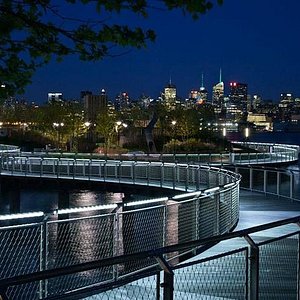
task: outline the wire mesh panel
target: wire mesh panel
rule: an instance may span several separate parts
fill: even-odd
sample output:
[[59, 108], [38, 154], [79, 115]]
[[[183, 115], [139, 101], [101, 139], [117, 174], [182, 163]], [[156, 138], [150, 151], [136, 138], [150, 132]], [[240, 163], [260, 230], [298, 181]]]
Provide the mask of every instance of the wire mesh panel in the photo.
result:
[[[198, 219], [199, 201], [197, 198], [192, 200], [186, 201], [177, 205], [177, 211], [178, 233], [178, 239], [177, 243], [181, 243], [197, 239], [198, 235]], [[176, 211], [176, 208], [173, 204], [172, 207], [168, 207], [168, 212], [171, 208], [174, 216], [175, 215], [174, 211]], [[170, 216], [171, 215], [169, 212], [168, 225], [170, 225], [170, 222], [175, 223]]]
[[290, 189], [292, 177], [291, 177], [290, 173], [281, 172], [280, 174], [279, 185], [280, 183], [279, 189], [280, 195], [287, 197], [291, 196], [290, 195]]
[[[114, 255], [114, 215], [107, 215], [105, 216], [93, 217], [70, 220], [48, 222], [48, 252], [47, 269], [61, 267], [65, 267], [76, 264], [100, 259], [110, 257]], [[50, 279], [48, 282], [48, 293], [52, 295], [72, 289], [88, 285], [96, 282], [108, 280], [113, 278], [113, 267], [97, 270], [93, 270], [80, 274], [76, 274], [60, 278]]]
[[266, 192], [268, 193], [277, 194], [278, 190], [278, 180], [279, 176], [278, 171], [274, 171], [268, 170], [266, 172]]
[[231, 217], [233, 216], [231, 215], [232, 207], [231, 190], [229, 189], [230, 190], [220, 192], [219, 197], [219, 234], [221, 234], [227, 232], [230, 225], [232, 221]]
[[204, 238], [209, 237], [214, 235], [216, 231], [216, 225], [217, 207], [216, 202], [217, 200], [214, 195], [212, 195], [208, 197], [204, 197], [200, 198], [199, 213], [199, 238]]
[[277, 240], [260, 246], [259, 265], [260, 265], [259, 278], [260, 278], [259, 285], [259, 299], [273, 300], [286, 299], [297, 299], [297, 287], [298, 259], [298, 235], [296, 235], [291, 237]]
[[199, 181], [202, 187], [203, 186], [208, 187], [209, 185], [209, 170], [207, 169], [201, 169], [200, 172]]
[[219, 185], [219, 175], [217, 171], [213, 170], [209, 170], [208, 175], [208, 188], [215, 187]]
[[[158, 206], [155, 207], [125, 212], [120, 214], [122, 218], [123, 246], [123, 253], [127, 254], [159, 248], [164, 245], [165, 232], [165, 206]], [[149, 260], [146, 259], [144, 262], [131, 262], [126, 265], [120, 274], [124, 274], [129, 273], [147, 266], [149, 265]]]
[[174, 299], [196, 299], [246, 299], [247, 289], [246, 291], [247, 277], [247, 250], [244, 249], [233, 253], [227, 254], [218, 258], [201, 260], [196, 261], [176, 267], [174, 271]]
[[133, 299], [140, 300], [150, 300], [157, 299], [157, 276], [148, 276], [150, 277], [143, 278], [128, 284], [98, 294], [84, 298], [84, 300], [109, 300], [114, 299], [135, 300]]
[[186, 166], [178, 166], [177, 169], [177, 175], [176, 182], [177, 180], [176, 186], [183, 186], [181, 187], [185, 188], [187, 187], [188, 175], [187, 168], [189, 168], [185, 165]]
[[120, 173], [119, 173], [121, 178], [129, 179], [133, 179], [133, 174], [134, 176], [133, 172], [134, 168], [135, 167], [133, 162], [128, 164], [123, 162], [120, 166]]
[[46, 175], [54, 175], [55, 171], [55, 167], [54, 167], [56, 163], [56, 159], [43, 159], [41, 163], [41, 174]]
[[[77, 160], [79, 159], [75, 160], [74, 167], [74, 174], [72, 174], [76, 177], [80, 177], [85, 175], [84, 170], [84, 165], [82, 160]], [[61, 170], [64, 171], [64, 169]]]
[[[11, 228], [1, 228], [0, 233], [0, 275], [1, 279], [12, 277], [17, 275], [21, 275], [33, 272], [36, 272], [40, 270], [41, 254], [41, 228], [38, 224], [33, 226], [18, 226]], [[8, 292], [9, 299], [37, 299], [39, 288], [39, 283], [31, 283], [24, 285], [11, 287]]]
[[264, 170], [256, 169], [252, 169], [252, 186], [253, 190], [260, 191], [264, 191], [264, 183], [266, 171]]
[[188, 180], [187, 184], [187, 188], [190, 190], [197, 189], [195, 188], [199, 186], [199, 175], [198, 177], [199, 171], [200, 173], [199, 167], [195, 166], [190, 166], [187, 170], [187, 176]]
[[148, 168], [149, 164], [148, 163], [146, 164], [141, 164], [137, 163], [135, 166], [135, 177], [136, 179], [140, 179], [147, 180], [148, 176]]
[[232, 189], [231, 190], [231, 200], [232, 198], [231, 207], [231, 221], [230, 228], [235, 225], [239, 218], [239, 214], [240, 208], [239, 209], [240, 204], [239, 189], [239, 185], [234, 185], [236, 186]]
[[153, 180], [161, 180], [162, 176], [162, 166], [159, 162], [159, 164], [155, 164], [151, 163], [149, 169], [149, 173], [148, 178], [150, 181]]

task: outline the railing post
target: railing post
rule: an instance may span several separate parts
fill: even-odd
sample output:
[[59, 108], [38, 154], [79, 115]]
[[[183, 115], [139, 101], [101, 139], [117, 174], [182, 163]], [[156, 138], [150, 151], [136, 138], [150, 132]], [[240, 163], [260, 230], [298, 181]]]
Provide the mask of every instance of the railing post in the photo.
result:
[[214, 194], [213, 195], [215, 201], [216, 213], [215, 228], [214, 231], [216, 235], [220, 234], [220, 192], [217, 192]]
[[157, 272], [156, 277], [156, 300], [160, 300], [160, 272]]
[[[124, 254], [123, 251], [123, 241], [122, 230], [123, 226], [122, 221], [123, 223], [123, 217], [122, 213], [124, 208], [123, 203], [117, 203], [117, 207], [114, 212], [114, 222], [113, 243], [113, 254], [114, 256], [118, 256]], [[118, 264], [113, 266], [113, 275], [115, 282], [118, 278], [120, 265], [119, 266]]]
[[[48, 227], [47, 222], [48, 216], [45, 216], [43, 221], [40, 226], [41, 230], [40, 243], [40, 271], [44, 271], [47, 270], [47, 266], [48, 246]], [[43, 299], [48, 296], [47, 295], [47, 279], [39, 281], [39, 299]]]
[[175, 189], [176, 185], [176, 179], [177, 171], [176, 170], [177, 166], [175, 163], [173, 166], [173, 189]]
[[161, 176], [160, 180], [161, 178], [160, 183], [160, 187], [164, 186], [163, 185], [164, 179], [164, 162], [162, 162], [161, 167]]
[[163, 285], [164, 291], [163, 296], [163, 300], [173, 300], [174, 286], [174, 273], [171, 273], [164, 271], [164, 281]]
[[189, 167], [187, 164], [186, 169], [186, 174], [185, 187], [185, 191], [189, 190], [188, 189], [189, 177]]
[[250, 165], [249, 176], [249, 187], [252, 192], [253, 189], [253, 170], [251, 166]]
[[293, 197], [294, 185], [294, 180], [293, 171], [290, 171], [290, 192], [289, 196], [292, 200]]
[[163, 289], [163, 300], [173, 300], [174, 296], [173, 294], [174, 292], [174, 273], [171, 268], [167, 261], [160, 255], [161, 256], [156, 256], [155, 258], [160, 266], [164, 273], [164, 281], [161, 285], [161, 286]]
[[[43, 173], [43, 157], [41, 157], [40, 160], [40, 177], [42, 177]], [[22, 163], [21, 164], [22, 166]]]
[[249, 266], [250, 268], [249, 289], [249, 295], [248, 299], [251, 300], [258, 300], [259, 298], [259, 248], [248, 234], [243, 238], [249, 243], [250, 247], [250, 254], [249, 258], [250, 262]]
[[298, 234], [298, 247], [297, 252], [298, 250], [297, 255], [297, 300], [300, 300], [300, 234]]
[[264, 188], [264, 193], [267, 193], [267, 170], [262, 171], [264, 172], [264, 185], [263, 190]]
[[280, 194], [280, 171], [277, 171], [277, 184], [276, 189], [278, 197]]

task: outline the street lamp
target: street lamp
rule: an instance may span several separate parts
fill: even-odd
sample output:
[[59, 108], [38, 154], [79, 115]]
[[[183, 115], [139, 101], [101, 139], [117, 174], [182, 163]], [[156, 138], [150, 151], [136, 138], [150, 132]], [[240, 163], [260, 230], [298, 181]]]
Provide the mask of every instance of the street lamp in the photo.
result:
[[117, 133], [117, 143], [118, 147], [120, 144], [120, 131], [122, 127], [125, 128], [129, 127], [128, 126], [127, 124], [120, 121], [117, 121], [116, 124], [115, 129]]
[[55, 122], [54, 121], [53, 126], [57, 131], [57, 145], [59, 149], [60, 143], [60, 128], [64, 126], [64, 123], [63, 122], [59, 123]]
[[223, 147], [225, 151], [225, 143], [226, 135], [227, 131], [226, 133], [226, 127], [223, 127], [222, 131], [223, 139]]
[[225, 126], [222, 130], [222, 134], [225, 139], [226, 137], [226, 128]]
[[177, 123], [177, 121], [173, 120], [171, 123], [171, 124], [173, 128], [173, 152], [174, 156], [176, 152], [175, 149], [175, 131], [176, 127], [175, 127]]
[[249, 137], [250, 130], [247, 126], [245, 129], [245, 137], [247, 141]]

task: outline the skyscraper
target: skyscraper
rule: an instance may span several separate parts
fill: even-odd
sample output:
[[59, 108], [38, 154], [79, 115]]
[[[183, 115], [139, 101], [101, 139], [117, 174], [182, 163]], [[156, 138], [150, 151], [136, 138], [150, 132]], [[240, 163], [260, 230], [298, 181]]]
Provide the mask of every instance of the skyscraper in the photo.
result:
[[212, 99], [212, 104], [213, 104], [219, 107], [222, 107], [224, 103], [224, 83], [222, 80], [222, 70], [220, 69], [219, 81], [220, 82], [213, 86]]
[[48, 103], [58, 103], [63, 102], [63, 94], [60, 92], [49, 92], [48, 95]]
[[177, 96], [177, 92], [176, 87], [171, 81], [171, 77], [169, 83], [164, 89], [164, 102], [166, 106], [166, 107], [170, 109], [175, 108]]
[[244, 83], [232, 82], [230, 82], [230, 92], [229, 96], [230, 102], [233, 106], [234, 105], [243, 111], [247, 111], [247, 107], [248, 101], [247, 102], [248, 89], [248, 85]]
[[202, 72], [201, 81], [201, 88], [200, 86], [198, 101], [200, 101], [202, 103], [207, 102], [208, 98], [208, 92], [204, 86], [204, 76]]
[[100, 95], [98, 95], [86, 94], [83, 99], [84, 103], [84, 107], [87, 120], [91, 122], [95, 122], [98, 114], [106, 109], [107, 105], [107, 97], [106, 93], [104, 89], [102, 89]]
[[114, 102], [115, 109], [118, 111], [123, 110], [127, 108], [129, 108], [130, 104], [130, 100], [129, 96], [127, 92], [121, 92], [116, 98]]
[[280, 96], [280, 100], [279, 107], [287, 107], [292, 104], [294, 103], [294, 98], [292, 94], [290, 93], [281, 93]]

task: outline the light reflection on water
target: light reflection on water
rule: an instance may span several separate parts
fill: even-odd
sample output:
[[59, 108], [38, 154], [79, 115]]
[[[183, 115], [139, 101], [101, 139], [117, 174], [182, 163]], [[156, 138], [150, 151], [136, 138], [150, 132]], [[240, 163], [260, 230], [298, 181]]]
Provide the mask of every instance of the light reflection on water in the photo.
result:
[[[19, 212], [28, 212], [39, 211], [50, 212], [59, 208], [74, 207], [81, 207], [108, 204], [122, 202], [124, 197], [124, 193], [116, 193], [88, 190], [75, 190], [65, 191], [34, 189], [9, 190], [1, 191], [0, 198], [0, 214], [5, 214]], [[61, 205], [58, 201], [62, 201]]]

